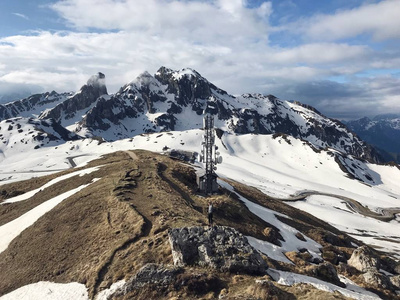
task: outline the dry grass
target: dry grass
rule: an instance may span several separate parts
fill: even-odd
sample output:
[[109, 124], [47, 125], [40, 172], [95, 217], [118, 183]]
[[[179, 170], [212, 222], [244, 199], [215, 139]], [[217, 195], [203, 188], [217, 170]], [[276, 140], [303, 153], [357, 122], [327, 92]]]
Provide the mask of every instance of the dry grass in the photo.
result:
[[[144, 151], [135, 151], [136, 159], [125, 152], [117, 152], [92, 162], [86, 167], [103, 166], [97, 171], [81, 177], [70, 178], [44, 191], [28, 200], [8, 205], [6, 209], [0, 210], [1, 222], [5, 223], [15, 218], [37, 205], [61, 193], [90, 182], [94, 178], [102, 178], [64, 201], [15, 238], [6, 251], [0, 254], [0, 296], [24, 285], [40, 281], [66, 282], [77, 281], [85, 284], [89, 289], [91, 297], [117, 280], [130, 278], [146, 263], [173, 264], [167, 232], [169, 228], [188, 226], [205, 226], [207, 222], [206, 209], [208, 199], [214, 202], [216, 224], [234, 227], [244, 234], [279, 244], [280, 234], [271, 225], [254, 215], [231, 193], [223, 190], [217, 195], [205, 198], [197, 194], [194, 170], [189, 166], [164, 156]], [[255, 282], [255, 277], [230, 274], [199, 268], [187, 268], [177, 282], [192, 283], [180, 287], [172, 286], [159, 292], [152, 286], [129, 294], [123, 299], [149, 299], [192, 298], [215, 299], [222, 293], [228, 299], [346, 299], [337, 295], [326, 293], [309, 286], [284, 287], [270, 283], [260, 284]], [[258, 191], [231, 181], [237, 191], [253, 201], [288, 215], [292, 220], [283, 220], [303, 233], [326, 244], [325, 237], [330, 231], [340, 234], [337, 230], [316, 218], [266, 196]], [[290, 265], [267, 259], [269, 266], [301, 273], [305, 263], [299, 260], [298, 265]], [[52, 175], [29, 183], [31, 188], [36, 188], [58, 175]], [[339, 236], [340, 249], [350, 255], [352, 249], [345, 246], [348, 236]], [[23, 185], [15, 184], [4, 187], [10, 190], [21, 190]]]

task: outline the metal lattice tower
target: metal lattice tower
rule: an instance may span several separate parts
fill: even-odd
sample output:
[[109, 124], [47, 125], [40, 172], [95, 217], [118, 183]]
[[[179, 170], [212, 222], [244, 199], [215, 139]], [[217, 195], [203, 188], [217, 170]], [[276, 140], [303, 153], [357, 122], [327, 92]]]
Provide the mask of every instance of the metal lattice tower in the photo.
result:
[[214, 168], [213, 153], [213, 148], [215, 140], [214, 129], [214, 121], [213, 117], [208, 113], [204, 118], [204, 128], [205, 132], [204, 137], [204, 149], [203, 147], [204, 154], [204, 158], [206, 169], [205, 167], [206, 172], [205, 177], [205, 194], [211, 194], [213, 190], [213, 182], [215, 181]]
[[221, 163], [222, 159], [219, 155], [218, 148], [215, 144], [214, 117], [208, 113], [204, 117], [204, 132], [202, 146], [202, 153], [200, 156], [200, 161], [205, 163], [205, 171], [202, 175], [198, 176], [199, 189], [207, 195], [218, 191], [217, 176], [214, 171], [217, 169], [216, 164]]

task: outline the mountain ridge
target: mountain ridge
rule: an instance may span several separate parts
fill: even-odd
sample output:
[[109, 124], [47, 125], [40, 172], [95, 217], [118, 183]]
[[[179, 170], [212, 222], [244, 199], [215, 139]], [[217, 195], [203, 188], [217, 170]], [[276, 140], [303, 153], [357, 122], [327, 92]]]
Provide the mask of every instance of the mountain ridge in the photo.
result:
[[399, 164], [400, 160], [400, 115], [396, 114], [387, 114], [383, 115], [379, 115], [372, 118], [365, 117], [360, 119], [345, 122], [346, 125], [363, 139], [367, 142], [375, 147], [387, 161], [394, 161]]
[[[54, 102], [54, 107], [44, 106], [40, 114], [35, 115], [33, 106], [31, 115], [43, 120], [51, 118], [82, 138], [95, 136], [111, 141], [130, 137], [143, 133], [193, 129], [202, 127], [202, 115], [206, 113], [214, 114], [216, 127], [234, 134], [270, 134], [283, 133], [310, 142], [318, 149], [331, 148], [373, 162], [382, 162], [380, 155], [370, 146], [349, 130], [339, 121], [325, 117], [314, 108], [304, 104], [280, 100], [273, 95], [245, 94], [235, 97], [211, 83], [196, 71], [189, 68], [176, 71], [162, 66], [154, 76], [145, 71], [134, 80], [120, 88], [116, 94], [107, 95], [104, 74], [100, 73], [91, 77], [81, 90], [73, 95], [69, 94], [63, 98], [54, 92], [53, 96], [59, 100]], [[34, 101], [28, 98], [19, 102], [25, 103]], [[49, 95], [43, 94], [38, 98], [49, 97]], [[21, 110], [14, 110], [14, 117]], [[27, 108], [24, 114], [30, 114]], [[3, 112], [3, 117], [9, 116]]]

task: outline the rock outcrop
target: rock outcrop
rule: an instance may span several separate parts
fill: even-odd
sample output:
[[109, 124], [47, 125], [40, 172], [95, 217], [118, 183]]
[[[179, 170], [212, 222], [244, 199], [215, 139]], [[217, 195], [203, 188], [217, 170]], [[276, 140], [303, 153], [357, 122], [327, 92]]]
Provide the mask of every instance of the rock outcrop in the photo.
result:
[[125, 283], [119, 290], [116, 294], [126, 294], [130, 292], [134, 289], [140, 288], [147, 285], [155, 285], [158, 287], [165, 287], [172, 283], [176, 279], [176, 275], [183, 271], [181, 268], [172, 266], [165, 265], [161, 265], [150, 263], [142, 267], [137, 274]]
[[318, 278], [325, 281], [332, 283], [341, 287], [346, 287], [346, 285], [340, 281], [339, 276], [338, 278], [337, 272], [335, 268], [331, 263], [326, 262], [315, 266], [313, 270], [313, 275]]
[[195, 265], [217, 269], [223, 272], [225, 271], [252, 274], [264, 274], [268, 267], [266, 263], [259, 252], [252, 248], [245, 237], [233, 228], [220, 226], [216, 226], [209, 229], [202, 227], [190, 227], [176, 228], [169, 231], [169, 238], [171, 246], [174, 264], [177, 266]]
[[390, 280], [386, 275], [382, 274], [375, 268], [368, 268], [365, 273], [362, 274], [363, 280], [364, 278], [365, 283], [372, 287], [377, 288], [388, 290], [392, 290], [394, 288], [393, 287]]
[[350, 258], [347, 263], [361, 272], [366, 272], [371, 268], [379, 269], [380, 264], [379, 259], [372, 251], [368, 246], [363, 246], [361, 247], [360, 247], [355, 250]]
[[82, 114], [86, 113], [86, 112], [95, 101], [101, 96], [107, 94], [107, 89], [105, 83], [105, 75], [99, 72], [99, 73], [90, 77], [86, 85], [82, 86], [79, 92], [75, 93], [75, 94], [53, 108], [45, 111], [38, 117], [42, 119], [47, 119], [51, 118], [59, 122], [65, 126], [74, 124], [67, 120], [73, 119], [79, 111], [83, 111]]
[[395, 275], [397, 276], [392, 276], [389, 278], [392, 285], [393, 285], [396, 290], [400, 290], [400, 275]]
[[306, 105], [280, 100], [273, 95], [247, 94], [235, 97], [220, 89], [192, 69], [184, 69], [177, 71], [161, 67], [154, 76], [145, 71], [134, 80], [121, 88], [118, 93], [97, 103], [86, 115], [80, 123], [81, 128], [98, 136], [107, 136], [110, 140], [115, 132], [108, 132], [116, 129], [119, 134], [115, 135], [115, 139], [131, 137], [132, 133], [158, 132], [172, 130], [185, 130], [201, 127], [202, 123], [201, 115], [209, 113], [215, 116], [216, 127], [220, 127], [226, 131], [241, 134], [268, 134], [283, 133], [310, 142], [317, 148], [322, 149], [329, 147], [351, 155], [375, 162], [380, 160], [379, 155], [369, 146], [347, 129], [345, 125], [336, 120], [330, 119], [322, 115], [316, 110]]

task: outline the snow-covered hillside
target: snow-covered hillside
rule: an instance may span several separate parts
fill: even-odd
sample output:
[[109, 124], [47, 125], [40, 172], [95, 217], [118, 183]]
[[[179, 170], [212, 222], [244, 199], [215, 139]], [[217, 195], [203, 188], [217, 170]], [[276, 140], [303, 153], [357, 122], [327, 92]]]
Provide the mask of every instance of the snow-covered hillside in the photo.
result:
[[16, 117], [35, 117], [39, 116], [41, 112], [45, 110], [53, 107], [63, 102], [70, 97], [73, 93], [65, 93], [59, 94], [54, 91], [53, 92], [33, 95], [27, 98], [5, 104], [0, 104], [0, 120], [3, 120]]
[[227, 132], [241, 134], [268, 134], [283, 133], [309, 142], [319, 149], [329, 148], [374, 162], [382, 160], [375, 150], [352, 133], [341, 122], [323, 116], [313, 108], [298, 102], [283, 101], [271, 95], [247, 94], [235, 97], [220, 89], [192, 69], [183, 69], [178, 72], [161, 66], [154, 76], [145, 71], [130, 83], [123, 86], [117, 93], [108, 95], [105, 83], [105, 75], [101, 73], [92, 76], [77, 93], [60, 95], [54, 92], [36, 96], [0, 106], [0, 116], [4, 119], [18, 116], [39, 118], [44, 120], [53, 119], [61, 125], [83, 137], [100, 137], [110, 141], [129, 138], [142, 133], [190, 130], [200, 128], [202, 124], [202, 117], [206, 112], [215, 116], [215, 126]]
[[357, 120], [349, 121], [345, 123], [350, 129], [359, 135], [362, 139], [378, 148], [387, 161], [393, 161], [400, 162], [400, 116], [395, 114], [390, 114], [386, 115], [380, 115], [371, 119], [367, 117]]
[[[397, 167], [371, 164], [349, 157], [339, 156], [349, 164], [357, 166], [359, 175], [364, 181], [354, 179], [341, 169], [335, 159], [337, 155], [332, 150], [316, 151], [314, 147], [303, 141], [290, 137], [275, 137], [271, 135], [237, 135], [225, 133], [217, 142], [224, 161], [218, 168], [217, 173], [222, 178], [232, 179], [257, 188], [269, 196], [288, 200], [289, 204], [309, 212], [338, 228], [369, 244], [385, 248], [385, 251], [396, 253], [400, 250], [397, 240], [400, 236], [400, 217], [395, 217], [391, 222], [385, 222], [385, 216], [392, 211], [400, 210], [400, 187], [396, 180], [400, 175], [400, 171]], [[130, 139], [100, 143], [96, 140], [88, 139], [70, 142], [54, 147], [44, 147], [28, 153], [15, 153], [2, 159], [0, 178], [3, 184], [46, 174], [71, 167], [71, 163], [81, 165], [104, 154], [120, 150], [145, 149], [163, 153], [167, 148], [194, 152], [199, 151], [202, 134], [202, 130], [190, 130], [190, 131], [143, 134]], [[305, 199], [301, 201], [290, 201], [303, 195]], [[351, 201], [357, 202], [354, 207]], [[364, 207], [366, 211], [360, 211]]]

